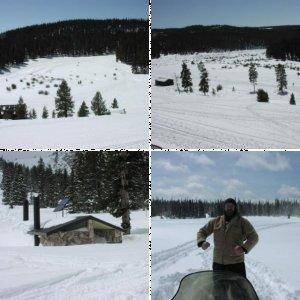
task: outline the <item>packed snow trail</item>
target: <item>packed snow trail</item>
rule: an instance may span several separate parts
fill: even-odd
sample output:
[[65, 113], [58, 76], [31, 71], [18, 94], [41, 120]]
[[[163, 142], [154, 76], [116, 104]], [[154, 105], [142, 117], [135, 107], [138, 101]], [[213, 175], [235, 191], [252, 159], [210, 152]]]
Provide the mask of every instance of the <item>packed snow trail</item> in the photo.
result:
[[[33, 236], [26, 233], [32, 226], [32, 207], [30, 207], [28, 222], [22, 222], [22, 207], [16, 206], [12, 210], [0, 203], [0, 275], [1, 279], [0, 290], [0, 299], [28, 300], [33, 299], [43, 300], [100, 299], [108, 300], [117, 299], [126, 300], [135, 299], [148, 300], [148, 222], [147, 213], [143, 211], [131, 212], [132, 227], [132, 235], [124, 236], [122, 244], [96, 244], [59, 247], [33, 247]], [[53, 209], [41, 209], [41, 225], [51, 226], [74, 218], [81, 214], [66, 215], [63, 219], [59, 213], [53, 213]], [[119, 226], [121, 219], [116, 219], [107, 213], [100, 213], [95, 216]]]
[[[221, 53], [202, 53], [187, 55], [168, 55], [153, 60], [152, 65], [152, 119], [152, 143], [163, 148], [193, 149], [204, 148], [223, 148], [252, 149], [263, 148], [284, 149], [289, 148], [294, 149], [300, 147], [300, 105], [289, 105], [289, 99], [292, 92], [300, 97], [300, 78], [295, 68], [300, 67], [300, 62], [285, 62], [288, 82], [288, 95], [278, 95], [274, 67], [272, 67], [280, 62], [265, 58], [265, 50], [252, 50], [250, 51], [237, 51]], [[174, 78], [174, 74], [180, 74], [182, 61], [186, 61], [191, 72], [194, 86], [193, 93], [178, 93], [173, 86], [162, 87], [154, 85], [154, 80], [160, 77]], [[252, 59], [257, 59], [261, 65], [257, 68], [259, 76], [257, 89], [262, 88], [267, 90], [270, 99], [269, 103], [257, 103], [255, 94], [251, 93], [252, 87], [248, 78], [248, 68], [244, 65]], [[196, 63], [203, 60], [209, 74], [210, 93], [206, 96], [199, 92], [198, 84], [200, 79]], [[224, 88], [213, 96], [210, 91], [220, 83]], [[234, 85], [236, 91], [231, 91]], [[265, 66], [272, 65], [271, 69]], [[196, 64], [191, 64], [192, 60]]]
[[[196, 241], [192, 240], [177, 246], [164, 250], [152, 254], [152, 296], [154, 300], [166, 300], [172, 298], [175, 294], [178, 288], [180, 280], [187, 274], [203, 270], [210, 270], [212, 265], [212, 247], [207, 251], [201, 251], [196, 245]], [[271, 268], [262, 262], [246, 256], [245, 264], [246, 262], [247, 277], [253, 285], [260, 299], [265, 300], [282, 300], [289, 299], [293, 300], [300, 299], [300, 292], [296, 291], [286, 282]], [[265, 230], [272, 230], [276, 228], [295, 224], [295, 222], [285, 222], [287, 221], [276, 224], [272, 223], [255, 226], [259, 234]]]

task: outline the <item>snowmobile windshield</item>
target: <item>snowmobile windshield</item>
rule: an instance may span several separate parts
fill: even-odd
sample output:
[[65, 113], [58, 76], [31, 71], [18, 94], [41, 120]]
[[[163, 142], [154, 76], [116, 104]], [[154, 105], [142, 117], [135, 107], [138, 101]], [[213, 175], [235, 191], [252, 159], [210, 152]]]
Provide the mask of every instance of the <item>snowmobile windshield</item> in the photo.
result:
[[190, 274], [186, 276], [181, 280], [179, 288], [176, 294], [171, 300], [258, 300], [258, 297], [251, 283], [245, 278], [235, 273], [222, 271], [203, 271]]

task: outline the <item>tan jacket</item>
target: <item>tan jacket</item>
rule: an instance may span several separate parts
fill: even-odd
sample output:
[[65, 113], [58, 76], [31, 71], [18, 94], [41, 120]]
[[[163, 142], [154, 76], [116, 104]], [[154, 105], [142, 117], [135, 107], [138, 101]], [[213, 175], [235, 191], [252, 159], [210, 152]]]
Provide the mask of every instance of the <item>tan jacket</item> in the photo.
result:
[[240, 216], [235, 216], [227, 226], [227, 230], [225, 224], [225, 217], [226, 216], [222, 215], [211, 220], [202, 228], [198, 231], [197, 236], [197, 244], [206, 240], [207, 237], [213, 233], [214, 237], [214, 248], [213, 261], [220, 264], [230, 264], [239, 263], [244, 261], [244, 254], [236, 255], [233, 248], [237, 245], [241, 246], [246, 249], [247, 253], [257, 244], [258, 240], [258, 236], [255, 230], [248, 220]]

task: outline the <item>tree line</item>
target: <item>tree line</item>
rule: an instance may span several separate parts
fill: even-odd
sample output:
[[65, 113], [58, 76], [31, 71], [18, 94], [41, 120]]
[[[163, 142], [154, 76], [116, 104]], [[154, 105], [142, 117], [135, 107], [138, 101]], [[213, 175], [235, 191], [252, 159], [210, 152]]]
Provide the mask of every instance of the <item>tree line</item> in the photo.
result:
[[23, 64], [26, 60], [35, 58], [61, 55], [76, 56], [91, 55], [116, 54], [116, 59], [128, 64], [132, 65], [132, 71], [136, 73], [148, 73], [148, 21], [141, 19], [122, 19], [90, 20], [73, 20], [30, 26], [7, 31], [0, 34], [0, 69], [9, 67], [14, 64]]
[[[223, 206], [224, 200], [218, 199], [211, 201], [186, 199], [176, 200], [168, 200], [161, 198], [156, 198], [151, 201], [151, 212], [153, 217], [156, 216], [171, 218], [204, 218], [207, 214], [211, 217], [215, 217], [223, 214], [224, 210]], [[241, 201], [237, 199], [239, 211], [243, 216], [300, 216], [300, 202], [296, 200], [284, 199], [286, 200], [275, 199], [275, 201], [260, 201], [256, 202], [250, 201]]]
[[182, 28], [152, 29], [152, 57], [156, 58], [163, 54], [185, 54], [199, 52], [209, 52], [217, 50], [240, 50], [262, 48], [267, 48], [267, 56], [284, 60], [287, 59], [300, 60], [300, 26], [296, 25], [286, 26], [258, 27], [239, 27], [224, 25], [216, 25], [208, 26], [196, 25]]
[[[75, 103], [72, 99], [71, 90], [66, 81], [62, 79], [62, 81], [58, 88], [57, 92], [57, 96], [55, 99], [55, 110], [52, 111], [52, 118], [71, 117], [73, 116]], [[26, 103], [24, 101], [23, 97], [20, 97], [17, 105], [11, 105], [5, 106], [5, 109], [0, 106], [0, 119], [11, 119], [15, 120], [24, 119], [37, 119], [37, 114], [35, 109], [28, 110]], [[106, 103], [103, 98], [100, 92], [97, 91], [91, 102], [91, 109], [96, 116], [109, 115], [111, 114], [110, 110], [107, 108]], [[77, 113], [77, 117], [85, 117], [89, 116], [90, 112], [88, 107], [85, 101], [83, 101]], [[42, 118], [47, 119], [49, 116], [49, 111], [45, 105], [42, 112]], [[119, 108], [118, 100], [115, 97], [111, 104], [112, 109]], [[123, 113], [127, 112], [123, 108]]]
[[283, 60], [292, 60], [299, 61], [300, 59], [300, 40], [299, 36], [295, 37], [289, 38], [284, 38], [273, 40], [268, 44], [266, 53], [267, 57]]
[[[257, 84], [258, 78], [258, 72], [256, 68], [256, 64], [252, 61], [249, 65], [248, 76], [249, 74], [249, 80], [252, 85], [254, 89], [253, 93], [257, 95], [257, 102], [269, 102], [269, 96], [267, 92], [263, 89], [255, 90]], [[275, 73], [278, 90], [278, 94], [283, 95], [287, 94], [286, 90], [288, 85], [287, 76], [284, 64], [277, 64], [275, 67]], [[184, 92], [189, 93], [193, 93], [193, 85], [191, 73], [186, 63], [187, 62], [182, 62], [182, 68], [180, 77], [181, 79], [181, 85]], [[206, 69], [204, 64], [201, 60], [197, 65], [197, 67], [200, 73], [199, 91], [206, 95], [209, 91], [209, 77], [207, 69]], [[219, 84], [217, 87], [212, 89], [212, 95], [215, 96], [217, 92], [218, 92], [224, 88]], [[292, 105], [296, 105], [296, 101], [294, 93], [291, 93], [289, 103]], [[176, 84], [176, 88], [179, 93], [181, 92], [179, 85], [177, 81], [177, 77], [175, 77]], [[232, 91], [235, 92], [235, 89], [233, 85]], [[190, 63], [195, 64], [193, 61]]]
[[38, 164], [30, 168], [20, 164], [6, 161], [0, 157], [0, 166], [2, 173], [1, 189], [3, 190], [3, 203], [11, 206], [23, 204], [23, 200], [27, 198], [28, 193], [38, 193], [40, 196], [40, 203], [41, 207], [56, 207], [60, 199], [68, 196], [71, 200], [67, 210], [71, 213], [85, 212], [84, 213], [108, 212], [117, 217], [122, 217], [122, 225], [124, 229], [130, 230], [130, 210], [143, 209], [147, 209], [149, 194], [148, 188], [149, 176], [149, 166], [148, 153], [140, 151], [116, 151], [108, 152], [102, 151], [96, 152], [90, 151], [84, 152], [80, 151], [71, 153], [70, 166], [69, 170], [65, 169], [56, 169], [44, 163], [43, 159], [39, 160]]

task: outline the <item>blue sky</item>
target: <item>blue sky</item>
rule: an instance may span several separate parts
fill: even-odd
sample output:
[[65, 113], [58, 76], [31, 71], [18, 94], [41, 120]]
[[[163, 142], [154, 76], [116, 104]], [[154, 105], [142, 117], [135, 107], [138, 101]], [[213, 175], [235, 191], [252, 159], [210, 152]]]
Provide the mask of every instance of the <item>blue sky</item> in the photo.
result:
[[78, 18], [90, 18], [94, 19], [117, 18], [141, 18], [148, 19], [148, 0], [0, 0], [0, 32], [20, 27], [48, 22]]
[[273, 200], [276, 198], [295, 198], [300, 199], [300, 152], [152, 152], [152, 197], [179, 198], [200, 198], [209, 200], [219, 198], [232, 197], [236, 197], [247, 200]]
[[152, 28], [181, 27], [198, 24], [206, 25], [219, 24], [224, 24], [240, 26], [259, 26], [300, 24], [299, 14], [300, 10], [300, 0], [210, 0], [152, 0]]

